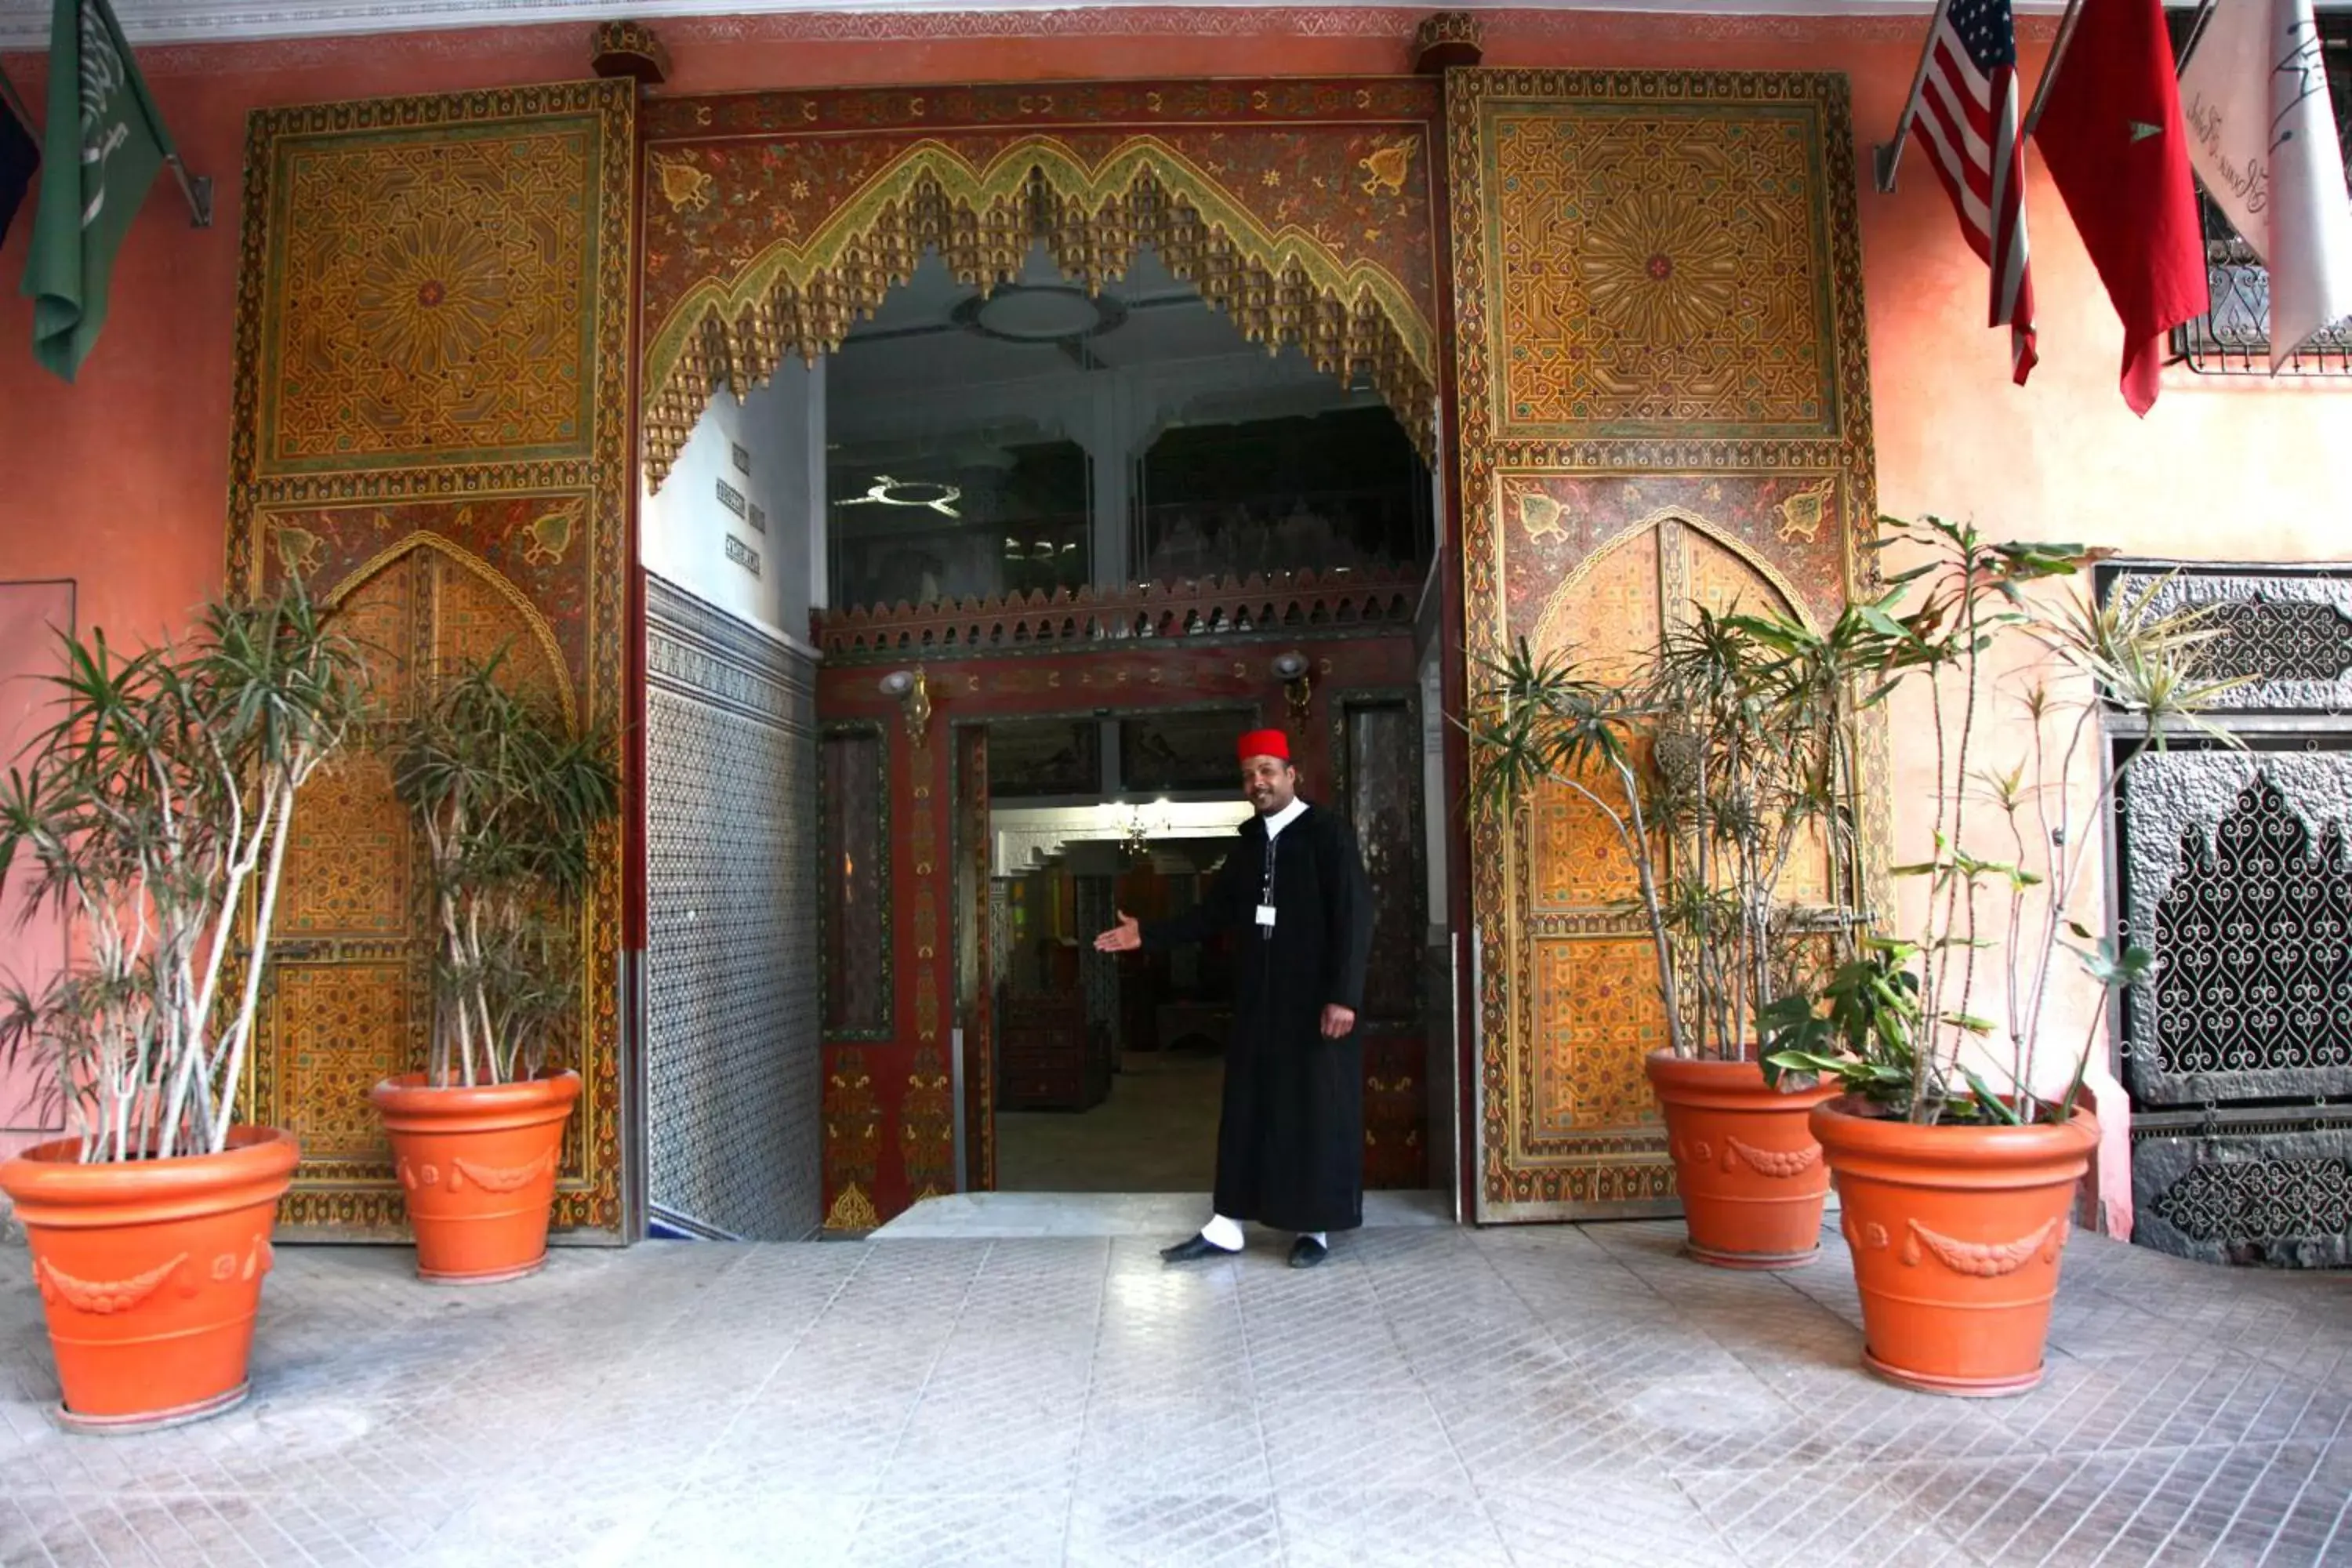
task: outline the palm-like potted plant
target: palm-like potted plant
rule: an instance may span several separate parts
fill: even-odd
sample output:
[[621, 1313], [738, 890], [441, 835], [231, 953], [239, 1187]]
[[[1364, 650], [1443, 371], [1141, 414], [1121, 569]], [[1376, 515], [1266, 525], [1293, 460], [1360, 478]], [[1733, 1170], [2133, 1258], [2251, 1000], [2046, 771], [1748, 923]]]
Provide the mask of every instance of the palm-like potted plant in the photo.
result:
[[[1884, 520], [1883, 538], [1927, 553], [1892, 584], [1916, 605], [1898, 617], [1886, 604], [1861, 609], [1874, 645], [1864, 656], [1887, 687], [1916, 679], [1927, 687], [1938, 767], [1928, 859], [1894, 870], [1927, 885], [1911, 936], [1875, 935], [1822, 986], [1788, 995], [1769, 1009], [1775, 1069], [1821, 1078], [1848, 1091], [1811, 1113], [1835, 1178], [1864, 1305], [1866, 1365], [1906, 1386], [1965, 1395], [2018, 1393], [2038, 1383], [2073, 1198], [2100, 1137], [2084, 1089], [2105, 1011], [2093, 1006], [2079, 1041], [2042, 1050], [2064, 945], [2098, 991], [2131, 980], [2152, 962], [2144, 948], [2114, 949], [2077, 913], [2090, 851], [2118, 786], [2138, 758], [2177, 732], [2235, 743], [2200, 715], [2236, 682], [2205, 679], [2199, 668], [2212, 633], [2197, 611], [2157, 613], [2152, 588], [2095, 604], [2081, 575], [2098, 552], [2070, 545], [1986, 542], [1970, 524]], [[2102, 771], [2096, 760], [2102, 708], [2137, 716], [2147, 737]], [[1979, 1016], [1975, 998], [1996, 972], [2003, 983], [2003, 1017]], [[2016, 753], [1988, 766], [1979, 754], [1997, 733]], [[1994, 677], [2019, 655], [2028, 657], [2022, 680]]]
[[61, 910], [75, 935], [75, 960], [37, 990], [13, 980], [0, 989], [0, 1048], [37, 1062], [68, 1134], [0, 1164], [0, 1181], [27, 1234], [62, 1387], [61, 1420], [80, 1430], [140, 1430], [216, 1413], [241, 1401], [275, 1209], [299, 1156], [290, 1135], [236, 1120], [297, 800], [303, 786], [341, 749], [356, 721], [358, 655], [296, 584], [276, 599], [211, 605], [186, 639], [124, 655], [100, 632], [63, 638], [51, 724], [29, 743], [0, 789], [0, 874], [29, 878], [27, 907]]
[[[1869, 625], [1851, 612], [1823, 632], [1788, 614], [1717, 616], [1704, 609], [1667, 632], [1629, 679], [1593, 679], [1565, 656], [1533, 656], [1524, 644], [1494, 666], [1471, 718], [1474, 806], [1510, 814], [1542, 788], [1571, 793], [1607, 819], [1629, 861], [1655, 949], [1658, 994], [1670, 1045], [1644, 1064], [1663, 1110], [1693, 1258], [1724, 1267], [1780, 1269], [1816, 1257], [1828, 1175], [1805, 1119], [1811, 1105], [1834, 1092], [1807, 1081], [1769, 1082], [1762, 1062], [1766, 1009], [1808, 967], [1830, 968], [1849, 947], [1857, 890], [1853, 679], [1856, 650], [1874, 642]], [[1800, 866], [1811, 867], [1806, 908], [1786, 894]]]
[[488, 1283], [529, 1274], [543, 1263], [563, 1129], [581, 1089], [576, 1071], [548, 1069], [551, 1053], [574, 1033], [582, 991], [577, 925], [598, 842], [616, 811], [618, 789], [609, 734], [575, 731], [548, 702], [510, 688], [501, 653], [452, 671], [393, 739], [394, 787], [423, 837], [431, 868], [435, 922], [433, 1032], [425, 1071], [382, 1081], [370, 1093], [388, 1132], [418, 1251], [419, 1277], [446, 1283]]

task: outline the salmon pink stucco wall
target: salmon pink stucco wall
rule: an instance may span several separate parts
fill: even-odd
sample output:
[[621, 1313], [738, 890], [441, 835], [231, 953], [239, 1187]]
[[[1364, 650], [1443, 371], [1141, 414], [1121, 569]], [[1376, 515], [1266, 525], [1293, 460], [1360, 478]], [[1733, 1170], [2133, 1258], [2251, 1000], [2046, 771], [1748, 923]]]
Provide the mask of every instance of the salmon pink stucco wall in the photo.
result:
[[[1987, 282], [1931, 174], [1913, 158], [1896, 195], [1860, 194], [1881, 506], [1973, 518], [1992, 535], [2077, 538], [2148, 555], [2306, 561], [2352, 555], [2344, 512], [2352, 480], [2352, 385], [2286, 388], [2169, 373], [2162, 400], [2146, 421], [2133, 418], [2115, 390], [2121, 331], [2054, 194], [2036, 172], [2027, 195], [2043, 363], [2023, 390], [2009, 385], [2004, 336], [1983, 326]], [[151, 194], [116, 270], [110, 323], [79, 384], [68, 387], [37, 370], [24, 349], [30, 312], [11, 289], [1, 291], [0, 579], [75, 578], [82, 624], [136, 637], [174, 624], [221, 580], [244, 119], [254, 107], [564, 79], [587, 74], [584, 25], [142, 48], [153, 94], [191, 166], [217, 179], [220, 214], [211, 231], [192, 232], [168, 184]], [[1414, 11], [1170, 10], [684, 19], [661, 23], [677, 91], [889, 83], [1394, 73], [1408, 68]], [[1920, 17], [1853, 19], [1497, 11], [1482, 13], [1493, 66], [1842, 70], [1853, 80], [1858, 168], [1893, 123], [1916, 58]], [[1893, 776], [1900, 858], [1919, 858], [1932, 757], [1904, 745]], [[2112, 1117], [2105, 1191], [2127, 1197], [2121, 1115]], [[2096, 1000], [2085, 991], [2065, 996], [2058, 1034], [2078, 1039]], [[39, 56], [5, 61], [37, 110], [46, 95]], [[0, 256], [0, 279], [21, 275], [27, 224], [21, 219]], [[2026, 22], [2028, 65], [2038, 69], [2049, 23]], [[1903, 710], [1895, 733], [1917, 734], [1924, 714]]]

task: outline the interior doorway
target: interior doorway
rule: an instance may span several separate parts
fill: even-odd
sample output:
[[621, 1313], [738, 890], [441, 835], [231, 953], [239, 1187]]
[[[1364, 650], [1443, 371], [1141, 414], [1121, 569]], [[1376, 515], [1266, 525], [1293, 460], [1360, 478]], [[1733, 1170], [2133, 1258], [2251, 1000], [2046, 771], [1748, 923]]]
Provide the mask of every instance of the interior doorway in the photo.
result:
[[[1124, 275], [1093, 292], [1067, 285], [1042, 244], [1019, 276], [985, 291], [929, 254], [828, 361], [824, 387], [826, 626], [845, 628], [818, 690], [831, 746], [868, 759], [856, 776], [825, 774], [826, 817], [844, 836], [827, 902], [827, 1167], [836, 1192], [1200, 1193], [1212, 1180], [1232, 987], [1222, 943], [1111, 960], [1090, 945], [1122, 909], [1148, 920], [1195, 904], [1249, 813], [1235, 786], [1234, 738], [1270, 722], [1292, 730], [1309, 800], [1349, 816], [1385, 897], [1383, 991], [1366, 1008], [1367, 1185], [1417, 1188], [1429, 1181], [1436, 1057], [1452, 1047], [1425, 984], [1426, 866], [1418, 672], [1437, 531], [1437, 495], [1426, 461], [1363, 367], [1329, 374], [1297, 345], [1266, 352], [1144, 245]], [[904, 1077], [873, 1065], [913, 1034]], [[951, 1016], [932, 999], [950, 973]]]
[[1255, 721], [1253, 710], [1213, 707], [997, 721], [987, 725], [988, 894], [973, 904], [987, 951], [992, 1040], [986, 1071], [994, 1119], [994, 1184], [998, 1190], [1047, 1192], [1197, 1192], [1213, 1168], [1223, 1050], [1232, 1023], [1229, 942], [1114, 956], [1095, 952], [1091, 941], [1123, 911], [1146, 921], [1173, 917], [1198, 903], [1249, 810], [1232, 787], [1231, 737]]

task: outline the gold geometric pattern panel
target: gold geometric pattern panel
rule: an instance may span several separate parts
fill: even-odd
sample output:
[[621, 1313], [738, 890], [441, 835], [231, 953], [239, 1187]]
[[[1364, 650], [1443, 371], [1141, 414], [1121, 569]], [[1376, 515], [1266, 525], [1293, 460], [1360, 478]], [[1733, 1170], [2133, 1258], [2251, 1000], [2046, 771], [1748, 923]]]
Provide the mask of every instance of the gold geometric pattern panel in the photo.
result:
[[1531, 1130], [1537, 1138], [1650, 1128], [1659, 1118], [1643, 1070], [1643, 1058], [1666, 1045], [1653, 946], [1646, 939], [1615, 940], [1556, 939], [1535, 942], [1533, 968], [1544, 1015], [1536, 1062], [1537, 1092], [1532, 1107]]
[[405, 931], [410, 917], [415, 843], [406, 815], [394, 793], [390, 760], [379, 750], [353, 748], [316, 773], [302, 794], [287, 852], [275, 930], [284, 939], [336, 935], [395, 936]]
[[[1819, 626], [1869, 576], [1851, 521], [1875, 515], [1869, 374], [1849, 87], [1839, 73], [1502, 68], [1449, 70], [1445, 79], [1462, 600], [1467, 659], [1493, 662], [1524, 637], [1538, 649], [1575, 648], [1595, 675], [1620, 673], [1671, 625], [1696, 613], [1799, 605]], [[1613, 831], [1594, 811], [1546, 796], [1526, 812], [1474, 818], [1469, 856], [1470, 905], [1481, 933], [1475, 1215], [1485, 1222], [1673, 1212], [1673, 1174], [1640, 1072], [1643, 1050], [1665, 1043], [1652, 952]], [[1877, 857], [1886, 842], [1878, 748], [1866, 765], [1864, 844]], [[1810, 842], [1782, 885], [1783, 899], [1807, 902], [1822, 882]]]
[[569, 717], [573, 710], [564, 673], [555, 665], [525, 609], [481, 571], [469, 569], [436, 552], [438, 574], [433, 644], [434, 668], [444, 676], [499, 656], [500, 684], [508, 689], [534, 700]]
[[1610, 107], [1566, 120], [1550, 105], [1489, 101], [1486, 107], [1496, 162], [1490, 241], [1496, 254], [1517, 259], [1496, 273], [1495, 314], [1508, 352], [1498, 360], [1498, 434], [1515, 436], [1720, 428], [1787, 434], [1834, 433], [1834, 355], [1826, 307], [1827, 259], [1814, 208], [1813, 122], [1809, 113], [1763, 108]]
[[383, 1079], [410, 1069], [409, 966], [396, 962], [368, 964], [282, 964], [276, 970], [273, 1027], [280, 1054], [278, 1122], [297, 1133], [305, 1164], [383, 1162], [388, 1158], [378, 1117], [366, 1099], [367, 1090]]
[[1737, 614], [1755, 616], [1792, 613], [1795, 608], [1775, 586], [1735, 551], [1700, 529], [1686, 527], [1679, 530], [1687, 555], [1688, 602], [1694, 609], [1703, 609], [1718, 617]]
[[[421, 1067], [433, 1017], [424, 862], [379, 748], [452, 657], [509, 646], [512, 678], [557, 699], [569, 722], [618, 727], [625, 709], [628, 503], [636, 88], [603, 79], [257, 110], [247, 118], [228, 495], [227, 579], [239, 593], [268, 593], [299, 576], [366, 651], [376, 716], [362, 742], [305, 790], [283, 883], [271, 998], [247, 1059], [250, 1111], [295, 1133], [303, 1157], [278, 1219], [290, 1232], [390, 1239], [404, 1230], [404, 1205], [363, 1091], [383, 1075]], [[597, 844], [580, 922], [581, 1002], [561, 1052], [584, 1081], [562, 1153], [552, 1218], [558, 1232], [623, 1230], [623, 1137], [616, 981], [624, 917], [620, 833]]]
[[262, 473], [447, 461], [473, 453], [584, 456], [593, 428], [591, 350], [585, 328], [592, 312], [593, 221], [591, 127], [576, 123], [532, 130], [494, 125], [427, 142], [372, 134], [286, 143], [278, 192], [302, 221], [286, 226], [275, 297], [283, 300], [265, 344]]
[[[1730, 548], [1697, 528], [1680, 529], [1687, 550], [1690, 605], [1717, 616], [1788, 614], [1795, 610], [1786, 595]], [[1828, 847], [1817, 826], [1802, 827], [1778, 889], [1779, 901], [1785, 904], [1817, 905], [1830, 902]]]
[[[412, 716], [415, 689], [408, 655], [421, 605], [429, 600], [430, 584], [425, 575], [426, 564], [422, 553], [412, 553], [387, 565], [341, 598], [333, 607], [338, 630], [359, 647], [371, 698], [380, 721], [396, 721]], [[275, 531], [288, 574], [311, 576], [315, 555], [308, 531], [282, 525]], [[293, 537], [299, 531], [301, 547], [298, 552]]]

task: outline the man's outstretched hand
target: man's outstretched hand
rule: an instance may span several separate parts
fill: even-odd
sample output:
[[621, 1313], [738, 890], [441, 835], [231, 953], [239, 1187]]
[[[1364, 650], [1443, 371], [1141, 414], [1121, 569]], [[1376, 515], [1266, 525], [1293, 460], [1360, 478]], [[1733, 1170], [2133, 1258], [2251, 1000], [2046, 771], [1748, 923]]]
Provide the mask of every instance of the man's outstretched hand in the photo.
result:
[[1097, 952], [1119, 952], [1137, 951], [1141, 945], [1139, 921], [1133, 917], [1119, 911], [1117, 925], [1098, 935], [1094, 943]]
[[1322, 1011], [1320, 1030], [1322, 1037], [1328, 1039], [1340, 1039], [1349, 1035], [1355, 1027], [1356, 1016], [1354, 1010], [1337, 1005], [1327, 1005]]

